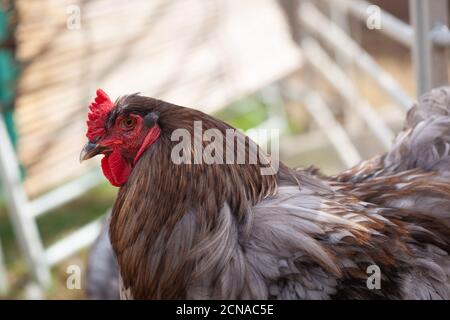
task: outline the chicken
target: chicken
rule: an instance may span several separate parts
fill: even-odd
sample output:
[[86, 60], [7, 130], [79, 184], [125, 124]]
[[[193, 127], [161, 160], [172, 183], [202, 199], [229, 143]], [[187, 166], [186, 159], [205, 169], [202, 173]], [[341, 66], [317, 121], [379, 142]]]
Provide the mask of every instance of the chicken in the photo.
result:
[[[122, 298], [149, 299], [450, 299], [450, 189], [449, 184], [450, 154], [450, 88], [441, 88], [422, 99], [408, 114], [405, 130], [398, 135], [391, 151], [333, 177], [326, 177], [316, 170], [291, 169], [282, 163], [278, 165], [249, 139], [239, 145], [243, 135], [225, 123], [199, 111], [135, 94], [124, 96], [113, 103], [103, 91], [97, 90], [97, 97], [90, 107], [87, 136], [89, 140], [79, 158], [85, 160], [102, 153], [101, 165], [105, 176], [115, 186], [120, 187], [113, 209], [110, 226], [111, 243], [119, 264]], [[249, 160], [258, 155], [258, 161], [239, 163], [225, 161], [225, 153], [220, 151], [230, 146], [236, 155], [242, 146]], [[211, 128], [225, 137], [230, 130], [235, 133], [233, 139], [201, 138], [194, 134], [199, 120], [204, 133]], [[214, 162], [202, 162], [197, 153], [196, 145], [214, 152]], [[189, 134], [195, 140], [180, 147], [180, 130]], [[273, 174], [261, 174], [268, 167]], [[182, 153], [185, 161], [175, 161]]]

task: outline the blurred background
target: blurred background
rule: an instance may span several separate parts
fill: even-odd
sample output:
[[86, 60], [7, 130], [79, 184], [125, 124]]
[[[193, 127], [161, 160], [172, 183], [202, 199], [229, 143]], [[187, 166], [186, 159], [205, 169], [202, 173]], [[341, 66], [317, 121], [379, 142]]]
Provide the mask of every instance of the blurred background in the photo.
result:
[[[448, 83], [450, 37], [448, 29], [449, 4], [447, 0], [378, 0], [370, 2], [358, 0], [142, 0], [0, 0], [0, 122], [0, 297], [16, 299], [85, 299], [85, 272], [89, 247], [98, 235], [105, 214], [112, 205], [117, 190], [106, 183], [95, 160], [79, 165], [78, 156], [85, 141], [87, 108], [97, 88], [102, 88], [114, 99], [123, 94], [138, 92], [174, 103], [200, 109], [244, 130], [252, 128], [276, 128], [280, 130], [280, 156], [290, 166], [316, 166], [327, 174], [332, 174], [386, 150], [401, 127], [406, 113], [419, 95], [433, 87]], [[68, 286], [68, 278], [74, 274], [72, 266], [80, 267], [81, 287]]]

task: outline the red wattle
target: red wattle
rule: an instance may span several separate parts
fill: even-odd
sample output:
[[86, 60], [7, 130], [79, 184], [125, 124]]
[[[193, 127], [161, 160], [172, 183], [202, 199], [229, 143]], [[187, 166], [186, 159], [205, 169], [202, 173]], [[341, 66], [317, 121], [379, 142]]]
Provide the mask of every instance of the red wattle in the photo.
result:
[[134, 159], [133, 164], [135, 165], [136, 163], [145, 151], [157, 140], [160, 135], [161, 130], [159, 126], [158, 125], [154, 125], [149, 131], [144, 139], [144, 140]]
[[113, 186], [119, 187], [126, 183], [128, 179], [132, 169], [131, 167], [122, 156], [118, 150], [114, 150], [111, 154], [104, 157], [101, 161], [101, 165], [103, 173]]

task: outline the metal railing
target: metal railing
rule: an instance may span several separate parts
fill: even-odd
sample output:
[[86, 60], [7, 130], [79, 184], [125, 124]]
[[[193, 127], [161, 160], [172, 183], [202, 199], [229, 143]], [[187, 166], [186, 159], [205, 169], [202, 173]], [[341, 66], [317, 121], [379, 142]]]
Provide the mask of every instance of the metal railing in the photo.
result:
[[[367, 125], [384, 149], [388, 149], [392, 142], [394, 134], [374, 108], [359, 92], [357, 84], [347, 74], [346, 70], [339, 61], [334, 61], [322, 43], [334, 53], [357, 67], [358, 71], [369, 77], [393, 102], [405, 111], [411, 107], [414, 101], [390, 74], [366, 51], [353, 39], [345, 26], [350, 16], [365, 23], [369, 17], [368, 9], [374, 7], [371, 2], [360, 0], [300, 0], [297, 15], [301, 30], [299, 43], [306, 61], [344, 100]], [[411, 49], [415, 74], [417, 97], [432, 88], [448, 83], [448, 59], [447, 50], [450, 43], [450, 32], [448, 28], [448, 0], [410, 0], [409, 5], [412, 24], [408, 24], [389, 13], [379, 8], [381, 28], [377, 31]], [[291, 98], [301, 102], [319, 127], [333, 128], [339, 138], [326, 134], [345, 165], [350, 166], [355, 164], [361, 159], [357, 155], [358, 150], [340, 123], [330, 119], [331, 109], [315, 88], [310, 86], [301, 93], [294, 86], [288, 89]], [[331, 8], [331, 15], [322, 11], [324, 4]]]

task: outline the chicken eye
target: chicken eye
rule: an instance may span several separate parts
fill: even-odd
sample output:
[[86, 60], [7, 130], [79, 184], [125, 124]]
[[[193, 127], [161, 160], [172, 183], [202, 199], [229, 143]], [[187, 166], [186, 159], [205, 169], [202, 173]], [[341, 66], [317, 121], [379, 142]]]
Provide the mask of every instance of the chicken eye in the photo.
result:
[[134, 128], [136, 124], [136, 120], [135, 119], [131, 117], [127, 117], [127, 118], [122, 119], [120, 123], [120, 126], [122, 129], [127, 131], [132, 129]]

